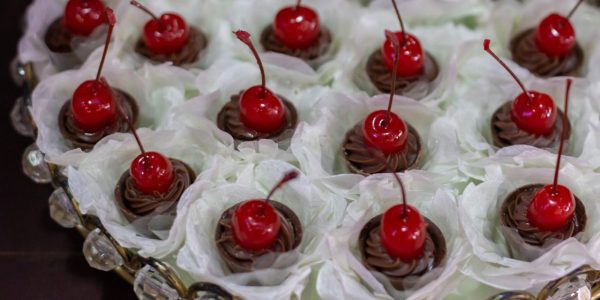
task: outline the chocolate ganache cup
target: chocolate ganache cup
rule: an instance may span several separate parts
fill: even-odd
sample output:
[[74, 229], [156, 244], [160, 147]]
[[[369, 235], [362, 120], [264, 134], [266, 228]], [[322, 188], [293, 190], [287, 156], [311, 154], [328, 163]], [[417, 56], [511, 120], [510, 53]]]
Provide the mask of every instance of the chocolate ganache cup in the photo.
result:
[[300, 220], [292, 210], [280, 202], [274, 201], [268, 202], [272, 205], [279, 216], [281, 221], [281, 227], [277, 238], [271, 247], [263, 250], [255, 251], [247, 250], [241, 247], [235, 242], [232, 224], [233, 214], [239, 206], [239, 203], [226, 210], [220, 217], [216, 230], [215, 237], [215, 241], [219, 254], [225, 263], [233, 273], [251, 272], [255, 270], [268, 268], [272, 266], [281, 254], [295, 250], [301, 244], [303, 233], [303, 229]]
[[[439, 68], [437, 63], [435, 60], [429, 53], [425, 52], [424, 67], [423, 72], [415, 76], [405, 77], [398, 76], [396, 85], [395, 94], [399, 95], [403, 95], [407, 93], [411, 90], [417, 88], [421, 89], [423, 86], [427, 87], [427, 91], [430, 92], [433, 88], [434, 84], [433, 84], [439, 73]], [[384, 93], [390, 93], [391, 91], [392, 73], [386, 65], [380, 49], [376, 49], [370, 56], [366, 65], [366, 72], [370, 80], [379, 92]]]
[[158, 63], [171, 62], [176, 66], [181, 66], [193, 63], [197, 61], [202, 50], [206, 48], [208, 44], [208, 40], [203, 32], [192, 26], [190, 26], [188, 40], [185, 46], [177, 52], [168, 55], [162, 54], [157, 54], [153, 52], [148, 48], [146, 46], [142, 38], [139, 39], [135, 47], [135, 51], [148, 59]]
[[569, 76], [573, 76], [578, 74], [583, 63], [584, 58], [584, 54], [581, 46], [577, 43], [572, 51], [567, 55], [563, 57], [552, 57], [540, 51], [537, 46], [535, 40], [535, 29], [530, 29], [520, 33], [513, 38], [510, 43], [510, 50], [514, 61], [531, 72], [541, 77]]
[[243, 92], [232, 96], [230, 101], [222, 108], [217, 117], [217, 124], [218, 128], [232, 135], [237, 145], [242, 142], [263, 139], [270, 139], [278, 143], [284, 143], [290, 140], [294, 132], [298, 122], [298, 115], [294, 105], [283, 97], [279, 95], [277, 97], [282, 100], [285, 108], [285, 120], [283, 125], [278, 131], [271, 133], [263, 133], [252, 129], [245, 126], [240, 117], [240, 108], [239, 101]]
[[409, 277], [421, 277], [436, 268], [444, 265], [447, 257], [447, 249], [445, 239], [441, 231], [433, 222], [426, 218], [423, 218], [427, 225], [427, 233], [423, 255], [410, 261], [403, 261], [399, 259], [391, 257], [387, 252], [382, 244], [380, 232], [380, 224], [382, 215], [378, 215], [365, 224], [360, 233], [358, 243], [359, 250], [361, 254], [363, 265], [368, 269], [382, 274], [386, 276], [394, 288], [401, 291], [410, 288]]
[[140, 191], [136, 188], [134, 180], [129, 171], [125, 171], [120, 178], [115, 188], [115, 201], [119, 209], [128, 221], [132, 222], [140, 218], [153, 215], [171, 214], [175, 214], [176, 210], [177, 204], [185, 190], [193, 183], [196, 177], [195, 173], [190, 166], [179, 160], [170, 158], [175, 176], [175, 179], [168, 191], [164, 193], [147, 194]]
[[331, 48], [332, 40], [331, 32], [326, 27], [321, 27], [319, 34], [315, 42], [309, 47], [301, 49], [295, 49], [287, 46], [276, 36], [272, 25], [268, 25], [263, 31], [261, 35], [260, 41], [263, 47], [267, 51], [281, 53], [299, 58], [305, 61], [314, 68], [319, 66], [319, 58], [323, 57], [329, 50]]
[[534, 226], [529, 222], [528, 213], [528, 208], [536, 193], [545, 186], [541, 184], [532, 184], [521, 187], [509, 194], [501, 205], [499, 221], [501, 225], [506, 227], [512, 231], [518, 233], [520, 239], [516, 240], [507, 236], [506, 232], [503, 232], [505, 236], [512, 256], [518, 256], [523, 243], [536, 247], [545, 248], [572, 237], [579, 238], [581, 233], [585, 230], [587, 219], [586, 210], [584, 205], [575, 195], [575, 212], [571, 220], [563, 227], [557, 230], [551, 231], [544, 231]]
[[385, 154], [380, 150], [366, 144], [362, 129], [362, 122], [360, 122], [347, 132], [342, 146], [342, 150], [346, 164], [351, 172], [367, 176], [378, 173], [401, 172], [407, 170], [414, 169], [418, 167], [423, 154], [421, 140], [419, 135], [415, 128], [407, 123], [408, 133], [408, 138], [406, 146], [401, 152], [390, 154]]
[[[497, 147], [505, 147], [513, 145], [520, 145], [520, 144], [533, 146], [539, 148], [545, 148], [556, 149], [560, 143], [561, 132], [563, 131], [563, 112], [558, 109], [558, 115], [556, 119], [552, 133], [548, 135], [537, 135], [521, 130], [513, 120], [511, 111], [512, 103], [510, 100], [496, 110], [491, 119], [491, 129], [493, 144]], [[565, 130], [565, 139], [569, 138], [571, 134], [571, 127], [568, 121]]]
[[[58, 118], [58, 123], [62, 136], [75, 148], [80, 148], [85, 151], [91, 150], [98, 141], [111, 134], [118, 132], [128, 132], [129, 127], [125, 119], [119, 114], [117, 114], [117, 119], [103, 129], [96, 132], [87, 132], [80, 129], [74, 124], [73, 116], [70, 107], [71, 100], [67, 100], [61, 109]], [[139, 111], [137, 103], [130, 95], [123, 91], [118, 89], [113, 89], [115, 102], [118, 102], [118, 106], [122, 108], [129, 117], [129, 118], [134, 125], [138, 119]]]
[[64, 25], [63, 19], [64, 18], [60, 17], [53, 22], [48, 28], [46, 32], [44, 37], [44, 41], [49, 50], [53, 52], [60, 53], [69, 53], [73, 51], [72, 46], [73, 34]]

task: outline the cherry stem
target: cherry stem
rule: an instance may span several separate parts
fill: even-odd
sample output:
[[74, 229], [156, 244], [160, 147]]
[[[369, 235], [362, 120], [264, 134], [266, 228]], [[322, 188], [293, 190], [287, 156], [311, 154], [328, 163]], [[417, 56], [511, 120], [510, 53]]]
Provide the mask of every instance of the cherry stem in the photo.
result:
[[490, 43], [492, 42], [488, 39], [484, 39], [484, 50], [490, 54], [506, 71], [510, 74], [521, 88], [525, 94], [528, 97], [530, 104], [533, 100], [530, 94], [524, 85], [516, 75], [490, 48]]
[[399, 183], [402, 195], [403, 205], [403, 218], [406, 219], [408, 215], [407, 200], [405, 188], [403, 184], [403, 182], [397, 174], [398, 173], [392, 172], [392, 174], [395, 178], [398, 183]]
[[397, 73], [399, 58], [400, 47], [399, 42], [397, 36], [393, 32], [386, 30], [385, 33], [387, 37], [391, 42], [394, 48], [395, 53], [394, 54], [394, 60], [392, 74], [392, 78], [390, 94], [386, 116], [385, 121], [386, 119], [386, 124], [389, 124], [391, 116], [391, 111], [396, 89]]
[[146, 167], [149, 161], [147, 155], [140, 138], [135, 127], [131, 121], [128, 114], [119, 102], [117, 102], [117, 107], [123, 118], [126, 122], [138, 145], [142, 154], [144, 157], [144, 166]]
[[159, 17], [158, 17], [150, 10], [148, 8], [137, 1], [133, 0], [131, 0], [130, 3], [132, 5], [138, 8], [146, 13], [161, 24], [162, 24], [162, 22]]
[[579, 0], [577, 3], [572, 9], [569, 13], [566, 18], [569, 19], [570, 19], [575, 12], [579, 7], [582, 4], [583, 0]]
[[298, 0], [296, 4], [296, 5], [295, 9], [299, 9], [301, 4], [301, 1], [303, 0]]
[[403, 21], [400, 13], [395, 0], [391, 0], [392, 3], [396, 14], [400, 24], [403, 37], [402, 46], [404, 47], [406, 46], [407, 38], [405, 29]]
[[295, 179], [299, 176], [299, 172], [295, 171], [288, 171], [284, 176], [271, 190], [267, 196], [265, 200], [265, 204], [269, 202], [271, 197], [274, 193], [275, 192], [288, 182]]
[[250, 38], [252, 36], [247, 32], [242, 30], [238, 30], [233, 32], [240, 41], [241, 41], [249, 47], [253, 54], [260, 69], [262, 85], [262, 89], [261, 93], [264, 93], [266, 89], [266, 80], [265, 71], [261, 60], [259, 55]]
[[562, 118], [562, 130], [560, 140], [559, 148], [557, 156], [557, 160], [555, 170], [553, 186], [554, 191], [558, 190], [557, 189], [559, 172], [561, 160], [565, 139], [568, 120], [567, 113], [568, 115], [568, 108], [570, 91], [572, 83], [572, 79], [566, 79], [566, 87], [564, 105], [564, 112]]
[[116, 18], [112, 9], [108, 8], [105, 9], [105, 13], [107, 20], [108, 26], [109, 26], [103, 52], [99, 67], [96, 78], [96, 82], [100, 80], [105, 61], [110, 43], [114, 27], [116, 23]]

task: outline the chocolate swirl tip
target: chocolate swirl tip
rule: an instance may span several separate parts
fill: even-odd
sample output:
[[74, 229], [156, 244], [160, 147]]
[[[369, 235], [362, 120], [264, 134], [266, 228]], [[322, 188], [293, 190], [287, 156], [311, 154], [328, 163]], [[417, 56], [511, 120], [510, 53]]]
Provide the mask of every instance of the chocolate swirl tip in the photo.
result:
[[569, 54], [564, 57], [552, 57], [540, 51], [537, 46], [535, 40], [535, 29], [530, 29], [520, 33], [513, 38], [510, 43], [510, 50], [514, 61], [531, 72], [541, 77], [570, 76], [574, 76], [578, 74], [583, 63], [584, 57], [583, 50], [578, 43], [573, 50]]
[[140, 191], [136, 188], [133, 177], [130, 175], [129, 170], [125, 171], [119, 180], [115, 188], [115, 201], [118, 207], [127, 220], [132, 222], [140, 218], [151, 215], [170, 214], [174, 213], [178, 202], [184, 192], [194, 181], [196, 177], [195, 173], [190, 166], [179, 160], [175, 159], [170, 159], [175, 173], [175, 179], [172, 185], [168, 191], [164, 193], [147, 194]]
[[[563, 127], [562, 119], [564, 114], [559, 110], [552, 133], [545, 136], [532, 134], [520, 129], [512, 118], [512, 102], [508, 101], [497, 109], [493, 115], [491, 121], [491, 129], [493, 144], [497, 147], [505, 147], [513, 145], [528, 145], [540, 148], [548, 148], [556, 150], [560, 142], [560, 138]], [[565, 139], [568, 140], [571, 134], [571, 127], [568, 121], [565, 135]]]
[[[407, 144], [404, 150], [395, 154], [386, 154], [375, 148], [371, 147], [366, 144], [362, 130], [362, 122], [360, 122], [347, 132], [342, 146], [342, 150], [346, 164], [351, 172], [367, 176], [378, 173], [399, 172], [417, 168], [421, 159], [423, 154], [421, 140], [419, 134], [411, 125], [407, 123], [408, 131], [408, 139]], [[389, 169], [395, 165], [394, 171]], [[384, 156], [386, 160], [381, 160]]]
[[363, 264], [367, 269], [378, 272], [386, 276], [394, 288], [401, 291], [409, 288], [405, 281], [407, 277], [422, 276], [436, 268], [445, 264], [447, 253], [447, 248], [445, 239], [440, 229], [432, 222], [428, 219], [424, 218], [427, 225], [427, 235], [425, 243], [424, 252], [422, 256], [411, 261], [404, 261], [390, 256], [385, 249], [382, 243], [380, 235], [380, 223], [382, 215], [378, 215], [365, 224], [360, 233], [358, 241]]
[[316, 63], [317, 59], [325, 55], [330, 49], [332, 42], [332, 36], [330, 31], [326, 27], [322, 26], [319, 35], [314, 44], [306, 48], [298, 49], [291, 48], [287, 46], [277, 38], [274, 32], [273, 26], [270, 25], [264, 29], [261, 35], [260, 41], [263, 47], [267, 51], [281, 53], [299, 58], [314, 66]]
[[274, 264], [280, 254], [295, 250], [301, 244], [303, 233], [303, 229], [300, 220], [292, 210], [280, 202], [272, 201], [270, 203], [279, 215], [281, 222], [281, 227], [276, 241], [270, 248], [262, 250], [256, 251], [247, 250], [237, 245], [233, 235], [232, 220], [234, 212], [240, 204], [237, 204], [224, 211], [217, 226], [215, 236], [215, 241], [219, 254], [225, 263], [233, 273], [251, 272], [255, 270], [269, 268]]
[[282, 143], [290, 140], [294, 132], [298, 122], [298, 114], [293, 104], [283, 97], [279, 95], [277, 97], [282, 100], [285, 108], [285, 120], [283, 125], [279, 131], [272, 133], [264, 133], [256, 131], [245, 126], [242, 121], [240, 115], [239, 101], [243, 92], [240, 92], [240, 94], [232, 96], [230, 101], [222, 108], [217, 117], [217, 127], [222, 130], [232, 135], [235, 140], [236, 144], [246, 141], [252, 141], [262, 139], [270, 139], [278, 143]]
[[[126, 120], [119, 115], [117, 116], [117, 120], [98, 132], [86, 132], [78, 128], [74, 123], [72, 113], [70, 107], [71, 100], [67, 100], [61, 109], [58, 118], [58, 123], [62, 136], [75, 148], [80, 148], [85, 151], [91, 150], [97, 142], [109, 135], [118, 132], [128, 132], [129, 128]], [[115, 99], [126, 112], [133, 124], [135, 124], [138, 118], [139, 111], [137, 103], [130, 95], [123, 91], [113, 88]]]
[[206, 48], [208, 44], [208, 40], [202, 31], [190, 25], [189, 32], [188, 43], [178, 52], [167, 55], [154, 53], [148, 48], [146, 46], [141, 37], [136, 44], [135, 49], [136, 52], [141, 55], [152, 61], [160, 63], [171, 62], [176, 66], [182, 66], [196, 62], [200, 56], [200, 52]]
[[44, 41], [49, 50], [56, 53], [69, 53], [73, 51], [72, 46], [73, 35], [64, 25], [62, 16], [52, 22], [49, 26], [44, 36]]
[[[425, 60], [424, 69], [422, 73], [416, 76], [406, 77], [397, 77], [395, 94], [400, 95], [410, 94], [410, 91], [414, 89], [422, 89], [424, 85], [429, 93], [434, 87], [434, 82], [439, 73], [439, 68], [437, 63], [435, 60], [429, 53], [425, 52]], [[379, 92], [384, 93], [391, 93], [392, 73], [387, 67], [380, 49], [376, 49], [370, 56], [366, 65], [366, 72], [370, 80]]]
[[586, 210], [584, 204], [575, 196], [576, 206], [575, 213], [572, 219], [563, 228], [553, 231], [543, 231], [531, 224], [527, 216], [529, 206], [535, 195], [539, 190], [543, 188], [544, 184], [533, 184], [521, 187], [509, 194], [502, 204], [500, 214], [500, 224], [509, 228], [515, 229], [522, 239], [522, 241], [530, 245], [541, 247], [545, 245], [547, 241], [565, 240], [571, 237], [575, 237], [579, 233], [584, 231], [586, 226], [587, 220]]

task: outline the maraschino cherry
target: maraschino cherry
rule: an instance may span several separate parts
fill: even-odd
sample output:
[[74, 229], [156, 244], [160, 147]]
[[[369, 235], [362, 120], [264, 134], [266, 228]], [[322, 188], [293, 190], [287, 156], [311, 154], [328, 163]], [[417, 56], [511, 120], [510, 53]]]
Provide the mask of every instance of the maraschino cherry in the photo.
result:
[[298, 0], [295, 6], [286, 7], [279, 11], [276, 16], [273, 25], [275, 36], [286, 46], [293, 49], [303, 49], [312, 45], [319, 36], [320, 30], [320, 26], [318, 14], [313, 9], [301, 5], [301, 0]]
[[397, 56], [398, 57], [399, 65], [396, 71], [397, 75], [403, 77], [408, 77], [415, 76], [422, 73], [424, 69], [425, 54], [418, 39], [414, 36], [406, 32], [403, 21], [400, 14], [395, 0], [392, 0], [393, 6], [401, 27], [401, 31], [397, 32], [394, 32], [400, 42], [401, 50], [398, 55], [394, 46], [387, 33], [386, 34], [386, 39], [381, 49], [384, 61], [390, 72], [394, 67], [394, 62]]
[[178, 52], [187, 44], [189, 35], [189, 29], [188, 25], [180, 15], [173, 13], [165, 13], [158, 17], [147, 8], [138, 2], [132, 0], [130, 3], [145, 12], [153, 18], [144, 25], [143, 39], [144, 43], [148, 49], [154, 53], [167, 55]]
[[401, 188], [403, 204], [396, 205], [387, 210], [381, 217], [380, 229], [380, 233], [382, 244], [389, 255], [404, 261], [408, 261], [420, 257], [423, 253], [426, 236], [426, 223], [420, 214], [417, 209], [407, 204], [406, 194], [405, 189], [401, 180], [397, 174], [393, 172], [393, 174]]
[[116, 21], [114, 14], [110, 8], [106, 8], [105, 15], [109, 25], [109, 29], [107, 35], [104, 50], [96, 78], [95, 80], [86, 81], [79, 86], [73, 94], [70, 106], [74, 123], [77, 128], [87, 132], [96, 132], [104, 128], [108, 125], [116, 121], [117, 115], [117, 109], [112, 89], [108, 84], [101, 76], [111, 37]]
[[241, 120], [245, 126], [253, 130], [264, 133], [273, 133], [278, 131], [283, 126], [285, 119], [285, 108], [281, 100], [271, 91], [266, 86], [266, 80], [264, 68], [261, 60], [250, 38], [250, 34], [245, 31], [239, 30], [234, 33], [238, 39], [248, 46], [252, 52], [260, 69], [261, 77], [262, 82], [260, 86], [253, 86], [245, 90], [242, 94], [239, 103]]
[[367, 116], [363, 123], [362, 130], [365, 141], [370, 146], [380, 150], [386, 154], [398, 153], [404, 149], [406, 145], [408, 137], [408, 132], [406, 123], [397, 115], [391, 111], [394, 97], [394, 93], [396, 86], [397, 72], [395, 72], [398, 67], [398, 60], [400, 48], [400, 43], [396, 34], [386, 30], [386, 33], [395, 50], [392, 78], [391, 91], [387, 110], [380, 110], [373, 112]]
[[549, 95], [535, 91], [528, 91], [523, 84], [514, 73], [490, 48], [490, 39], [484, 40], [484, 50], [500, 63], [515, 80], [524, 92], [516, 97], [512, 104], [511, 115], [513, 120], [520, 129], [535, 135], [547, 135], [552, 133], [557, 116], [557, 109], [553, 100]]
[[64, 25], [72, 34], [84, 36], [88, 36], [99, 26], [106, 22], [105, 6], [101, 0], [69, 0], [66, 5], [63, 20]]
[[244, 202], [235, 210], [232, 221], [232, 225], [235, 242], [244, 249], [255, 251], [259, 251], [270, 247], [277, 239], [281, 225], [280, 217], [274, 207], [269, 203], [272, 195], [281, 187], [288, 182], [298, 177], [299, 173], [295, 171], [289, 171], [284, 176], [269, 193], [266, 199], [258, 199], [248, 200]]
[[584, 0], [579, 0], [575, 6], [565, 18], [557, 13], [553, 13], [547, 16], [538, 26], [535, 33], [535, 42], [540, 51], [551, 57], [562, 57], [570, 53], [575, 46], [576, 42], [576, 36], [575, 31], [569, 19]]
[[531, 224], [535, 226], [541, 230], [548, 231], [556, 230], [564, 227], [573, 216], [575, 211], [576, 203], [573, 195], [567, 187], [558, 184], [558, 179], [560, 164], [565, 138], [565, 134], [568, 122], [567, 117], [570, 88], [572, 83], [571, 79], [567, 79], [565, 102], [565, 111], [562, 118], [563, 128], [561, 135], [560, 145], [558, 151], [553, 184], [544, 186], [541, 190], [537, 192], [528, 208], [528, 218]]

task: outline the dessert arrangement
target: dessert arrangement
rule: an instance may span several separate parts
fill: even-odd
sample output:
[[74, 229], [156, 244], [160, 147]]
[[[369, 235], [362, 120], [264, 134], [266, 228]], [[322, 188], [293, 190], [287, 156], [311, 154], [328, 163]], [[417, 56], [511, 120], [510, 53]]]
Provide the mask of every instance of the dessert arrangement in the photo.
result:
[[600, 299], [600, 206], [595, 199], [600, 187], [600, 76], [594, 67], [600, 63], [600, 45], [596, 28], [600, 23], [600, 9], [594, 0], [551, 1], [337, 0], [164, 1], [34, 0], [28, 11], [13, 77], [25, 90], [10, 115], [16, 130], [36, 139], [23, 155], [23, 171], [37, 183], [51, 183], [56, 189], [49, 199], [50, 216], [63, 227], [77, 229], [84, 237], [83, 254], [92, 268], [115, 272], [131, 283], [139, 299]]

